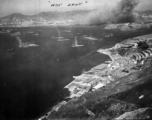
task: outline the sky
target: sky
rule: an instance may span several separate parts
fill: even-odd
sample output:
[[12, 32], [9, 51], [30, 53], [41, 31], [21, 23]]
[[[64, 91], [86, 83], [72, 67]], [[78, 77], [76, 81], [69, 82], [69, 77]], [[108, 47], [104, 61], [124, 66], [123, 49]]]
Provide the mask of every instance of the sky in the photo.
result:
[[[40, 12], [53, 11], [65, 11], [76, 10], [80, 10], [87, 9], [85, 10], [98, 8], [102, 7], [107, 6], [114, 6], [121, 0], [0, 0], [0, 17], [5, 17], [3, 16], [9, 15], [13, 13], [23, 13], [21, 14], [31, 15], [36, 14]], [[141, 1], [136, 8], [138, 10], [144, 10], [151, 9], [152, 11], [152, 0], [139, 0]], [[83, 3], [82, 5], [73, 7], [71, 6], [66, 6], [71, 3]], [[58, 4], [63, 3], [62, 6], [58, 7], [51, 7], [51, 4], [55, 4], [53, 3]]]

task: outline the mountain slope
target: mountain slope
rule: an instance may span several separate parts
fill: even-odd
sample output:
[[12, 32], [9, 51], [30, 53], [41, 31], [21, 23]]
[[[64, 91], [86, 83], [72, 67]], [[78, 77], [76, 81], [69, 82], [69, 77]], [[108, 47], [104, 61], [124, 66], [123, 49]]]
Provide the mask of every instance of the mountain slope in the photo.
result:
[[[112, 53], [110, 55], [114, 55], [113, 63], [106, 68], [108, 69], [103, 76], [104, 78], [107, 74], [113, 78], [111, 82], [108, 82], [108, 84], [94, 91], [90, 91], [84, 94], [79, 97], [71, 99], [65, 104], [61, 105], [56, 109], [52, 109], [52, 111], [48, 113], [48, 116], [43, 117], [47, 120], [61, 119], [68, 120], [99, 120], [97, 119], [106, 120], [112, 120], [141, 119], [148, 120], [152, 119], [152, 92], [151, 88], [152, 84], [152, 57], [151, 55], [152, 51], [149, 52], [149, 55], [145, 52], [148, 55], [137, 59], [130, 57], [133, 55], [139, 55], [143, 54], [143, 51], [147, 51], [152, 49], [151, 38], [152, 40], [152, 34], [149, 35], [141, 36], [126, 40], [122, 42], [117, 44], [113, 47], [102, 52], [108, 51], [109, 49]], [[114, 56], [117, 54], [121, 55], [121, 57], [117, 59], [118, 56]], [[144, 46], [145, 42], [148, 46], [146, 49]], [[96, 70], [94, 76], [98, 76], [97, 71]], [[125, 66], [125, 60], [129, 62]], [[85, 80], [83, 78], [81, 84], [83, 84]], [[77, 84], [77, 88], [83, 90], [84, 88], [81, 89]], [[121, 61], [120, 59], [124, 57], [125, 59]], [[132, 60], [137, 62], [130, 63]], [[135, 48], [134, 46], [136, 42], [137, 46]], [[95, 78], [91, 80], [95, 82]], [[102, 83], [105, 80], [102, 78]], [[93, 70], [91, 74], [93, 76]], [[123, 54], [120, 54], [122, 52], [123, 50]], [[98, 71], [100, 69], [98, 66]], [[102, 70], [99, 72], [102, 73]]]
[[19, 25], [23, 25], [24, 23], [28, 24], [29, 23], [30, 25], [36, 22], [39, 23], [48, 23], [46, 22], [54, 23], [56, 21], [66, 21], [64, 22], [71, 20], [75, 22], [78, 18], [83, 16], [89, 13], [91, 11], [89, 10], [79, 10], [77, 11], [60, 12], [42, 12], [38, 14], [34, 15], [24, 15], [19, 13], [15, 13], [2, 18], [0, 18], [0, 24], [4, 25], [8, 25], [12, 24], [12, 25], [16, 24]]
[[0, 23], [2, 24], [6, 23], [7, 24], [14, 23], [18, 23], [26, 21], [30, 21], [29, 20], [28, 16], [18, 13], [14, 13], [16, 14], [12, 14], [8, 16], [4, 17], [0, 19]]

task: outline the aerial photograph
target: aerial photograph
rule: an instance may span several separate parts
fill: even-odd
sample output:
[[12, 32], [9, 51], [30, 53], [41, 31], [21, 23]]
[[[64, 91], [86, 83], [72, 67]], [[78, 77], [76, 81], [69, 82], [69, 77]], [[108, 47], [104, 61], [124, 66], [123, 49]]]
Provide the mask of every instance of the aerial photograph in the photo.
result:
[[151, 120], [152, 118], [152, 0], [0, 0], [0, 120]]

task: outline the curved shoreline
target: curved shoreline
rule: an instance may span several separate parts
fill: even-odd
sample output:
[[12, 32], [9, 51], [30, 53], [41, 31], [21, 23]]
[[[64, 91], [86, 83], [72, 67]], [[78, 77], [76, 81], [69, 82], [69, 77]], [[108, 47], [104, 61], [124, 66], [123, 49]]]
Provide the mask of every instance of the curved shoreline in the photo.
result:
[[[73, 99], [78, 98], [84, 94], [90, 92], [94, 92], [110, 83], [115, 81], [128, 75], [134, 73], [143, 69], [143, 67], [141, 67], [138, 69], [136, 68], [140, 66], [144, 66], [145, 62], [145, 60], [149, 59], [152, 55], [151, 44], [152, 40], [152, 34], [147, 35], [141, 36], [125, 40], [122, 42], [121, 43], [117, 43], [114, 47], [106, 49], [99, 49], [98, 52], [108, 55], [111, 59], [111, 61], [108, 61], [108, 64], [103, 63], [97, 66], [86, 72], [85, 72], [79, 76], [74, 76], [75, 79], [64, 88], [68, 88], [71, 93], [70, 97], [69, 98]], [[141, 44], [143, 43], [147, 44], [148, 48], [146, 50], [151, 50], [151, 52], [146, 56], [138, 58], [138, 59], [133, 57], [134, 55], [139, 54], [140, 56], [141, 52], [140, 49], [141, 49], [139, 45]], [[53, 109], [49, 112], [47, 116], [44, 116], [38, 120], [43, 120], [41, 119], [46, 118], [54, 111], [58, 111], [60, 107], [65, 105], [69, 102], [64, 101], [62, 102], [61, 102], [57, 105], [53, 107]], [[127, 49], [127, 53], [126, 51], [125, 53], [120, 55], [121, 52]]]

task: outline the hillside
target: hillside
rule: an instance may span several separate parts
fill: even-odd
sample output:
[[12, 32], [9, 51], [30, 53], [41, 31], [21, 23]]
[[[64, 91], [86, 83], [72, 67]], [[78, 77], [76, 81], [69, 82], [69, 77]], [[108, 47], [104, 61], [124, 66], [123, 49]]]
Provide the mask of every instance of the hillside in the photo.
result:
[[[42, 12], [38, 14], [34, 15], [24, 15], [20, 13], [16, 13], [6, 16], [2, 18], [0, 18], [0, 26], [3, 27], [20, 27], [37, 26], [42, 26], [59, 25], [67, 25], [88, 24], [88, 19], [93, 18], [89, 15], [93, 15], [93, 17], [94, 17], [100, 20], [101, 19], [105, 16], [102, 16], [102, 11], [101, 14], [101, 18], [98, 18], [100, 14], [100, 10], [79, 10], [75, 11], [59, 12]], [[148, 10], [150, 11], [134, 11], [134, 14], [137, 18], [137, 23], [138, 21], [142, 22], [151, 21], [152, 19], [152, 11]], [[96, 24], [96, 20], [93, 19], [93, 20], [95, 23], [93, 24]], [[96, 13], [97, 16], [95, 16]], [[104, 23], [102, 22], [101, 22], [102, 24]]]
[[[74, 94], [84, 93], [79, 97], [75, 97], [68, 101], [63, 101], [65, 102], [60, 103], [49, 112], [47, 116], [44, 117], [40, 120], [52, 120], [56, 119], [73, 120], [77, 119], [86, 120], [96, 120], [100, 119], [105, 120], [114, 120], [139, 119], [150, 120], [152, 117], [152, 92], [151, 88], [152, 82], [152, 65], [151, 67], [152, 59], [152, 34], [129, 39], [117, 44], [113, 47], [108, 49], [100, 49], [97, 51], [109, 55], [112, 60], [107, 66], [106, 69], [101, 68], [100, 66], [96, 67], [85, 73], [83, 75], [89, 75], [91, 79], [93, 75], [94, 77], [90, 83], [92, 88], [96, 89], [92, 91], [90, 88], [88, 92], [83, 93], [86, 89], [85, 83], [89, 84], [89, 80], [81, 77], [82, 75], [74, 80], [74, 84], [68, 87], [73, 91], [73, 95]], [[92, 81], [99, 81], [95, 85], [96, 86], [101, 83], [106, 84], [97, 90]], [[76, 86], [77, 91], [71, 89]]]
[[76, 11], [60, 12], [42, 12], [38, 14], [34, 15], [25, 15], [18, 13], [16, 13], [6, 16], [2, 18], [0, 18], [0, 25], [3, 26], [8, 26], [6, 27], [11, 26], [9, 27], [16, 26], [18, 27], [27, 26], [43, 25], [46, 26], [44, 25], [54, 24], [74, 24], [74, 23], [76, 24], [78, 18], [83, 16], [89, 13], [91, 11], [87, 10], [80, 10]]

